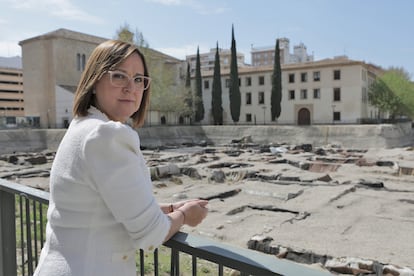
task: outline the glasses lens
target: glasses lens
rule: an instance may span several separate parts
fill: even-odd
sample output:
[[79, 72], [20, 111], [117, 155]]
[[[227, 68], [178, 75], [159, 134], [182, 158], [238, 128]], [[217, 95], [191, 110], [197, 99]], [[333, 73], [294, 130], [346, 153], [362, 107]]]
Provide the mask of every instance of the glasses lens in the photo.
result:
[[131, 78], [126, 74], [122, 72], [116, 71], [109, 71], [111, 84], [117, 87], [126, 87], [128, 86], [130, 81], [133, 80], [133, 83], [136, 90], [144, 90], [148, 88], [150, 83], [150, 78], [145, 76], [137, 76], [133, 78]]
[[121, 87], [125, 87], [128, 85], [129, 81], [129, 77], [125, 74], [121, 72], [110, 72], [110, 78], [111, 82], [114, 86]]

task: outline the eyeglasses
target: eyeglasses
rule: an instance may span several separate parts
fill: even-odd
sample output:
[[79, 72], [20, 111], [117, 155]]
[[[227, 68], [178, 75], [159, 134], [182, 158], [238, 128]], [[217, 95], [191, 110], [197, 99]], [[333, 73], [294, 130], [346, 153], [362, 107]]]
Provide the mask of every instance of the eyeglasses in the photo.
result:
[[121, 71], [107, 71], [110, 77], [110, 82], [113, 86], [118, 87], [127, 87], [132, 79], [134, 81], [133, 82], [135, 90], [144, 90], [148, 89], [149, 86], [151, 81], [151, 78], [146, 76], [138, 75], [132, 78], [127, 74]]

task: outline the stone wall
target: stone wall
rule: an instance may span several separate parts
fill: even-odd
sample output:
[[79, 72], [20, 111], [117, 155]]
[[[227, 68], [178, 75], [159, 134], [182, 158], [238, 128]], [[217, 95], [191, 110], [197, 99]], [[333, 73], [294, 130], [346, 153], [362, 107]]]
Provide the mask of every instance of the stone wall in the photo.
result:
[[[138, 129], [142, 146], [151, 147], [170, 145], [180, 145], [184, 143], [196, 143], [205, 142], [217, 145], [229, 144], [232, 140], [236, 140], [250, 136], [253, 143], [262, 144], [279, 143], [298, 144], [309, 143], [316, 147], [329, 144], [337, 144], [344, 147], [357, 149], [402, 147], [414, 145], [414, 132], [410, 123], [392, 125], [388, 124], [378, 125], [334, 125], [302, 126], [277, 126], [273, 125], [239, 126], [232, 125], [220, 126], [183, 126], [149, 127]], [[41, 151], [47, 149], [54, 151], [56, 150], [66, 130], [62, 129], [19, 129], [15, 130], [0, 130], [0, 154], [16, 152], [26, 152]]]

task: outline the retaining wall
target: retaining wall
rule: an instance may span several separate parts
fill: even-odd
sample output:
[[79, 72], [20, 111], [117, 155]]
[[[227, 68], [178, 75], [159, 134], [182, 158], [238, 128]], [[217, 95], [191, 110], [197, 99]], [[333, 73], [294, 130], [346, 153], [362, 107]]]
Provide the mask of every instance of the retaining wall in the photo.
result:
[[[386, 148], [410, 146], [414, 145], [414, 132], [409, 122], [400, 124], [366, 125], [329, 125], [307, 126], [277, 126], [273, 125], [239, 126], [234, 125], [218, 126], [181, 126], [147, 127], [138, 130], [142, 146], [151, 147], [166, 145], [174, 145], [186, 143], [199, 143], [203, 141], [217, 145], [228, 144], [235, 140], [250, 136], [253, 143], [263, 144], [278, 143], [298, 144], [309, 143], [315, 146], [321, 146], [329, 144], [337, 144], [349, 148], [361, 149], [374, 148]], [[0, 130], [0, 154], [16, 152], [28, 152], [41, 151], [47, 149], [55, 151], [59, 144], [66, 130], [62, 129], [13, 129], [13, 130]]]

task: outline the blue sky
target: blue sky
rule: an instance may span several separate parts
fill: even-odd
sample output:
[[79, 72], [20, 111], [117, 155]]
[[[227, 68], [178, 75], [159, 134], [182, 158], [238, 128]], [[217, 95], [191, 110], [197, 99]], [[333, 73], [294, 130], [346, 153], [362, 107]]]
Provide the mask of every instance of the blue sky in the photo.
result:
[[21, 55], [19, 41], [46, 33], [60, 28], [64, 28], [106, 38], [114, 38], [117, 29], [126, 24], [142, 33], [151, 47], [181, 59], [188, 55], [195, 54], [198, 45], [201, 52], [206, 52], [215, 47], [217, 42], [221, 48], [231, 48], [231, 27], [234, 23], [237, 50], [245, 55], [246, 61], [250, 62], [250, 47], [274, 47], [276, 38], [287, 37], [290, 41], [291, 53], [294, 46], [302, 42], [307, 46], [308, 53], [313, 54], [316, 60], [342, 55], [346, 55], [352, 59], [373, 63], [386, 68], [390, 66], [402, 67], [408, 71], [414, 80], [414, 1], [410, 0], [250, 0], [104, 0], [97, 1], [76, 0], [0, 0], [0, 56], [7, 57]]

